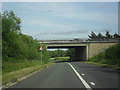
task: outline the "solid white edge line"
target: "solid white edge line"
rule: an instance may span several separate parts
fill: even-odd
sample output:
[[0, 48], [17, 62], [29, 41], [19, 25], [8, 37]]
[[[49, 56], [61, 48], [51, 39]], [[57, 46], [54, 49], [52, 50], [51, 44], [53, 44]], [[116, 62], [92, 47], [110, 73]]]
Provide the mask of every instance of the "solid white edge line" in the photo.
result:
[[87, 83], [80, 75], [70, 63], [68, 63], [71, 67], [75, 73], [76, 74], [83, 84], [87, 89], [88, 90], [92, 90], [92, 89]]

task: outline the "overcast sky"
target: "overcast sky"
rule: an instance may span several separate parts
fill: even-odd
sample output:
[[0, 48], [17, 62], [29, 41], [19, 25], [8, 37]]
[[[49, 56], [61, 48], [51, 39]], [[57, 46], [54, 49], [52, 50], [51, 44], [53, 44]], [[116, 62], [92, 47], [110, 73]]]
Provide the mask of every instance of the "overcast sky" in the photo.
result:
[[2, 5], [2, 9], [3, 11], [8, 10], [13, 10], [16, 15], [21, 18], [22, 24], [21, 22], [21, 27], [22, 33], [29, 35], [37, 39], [61, 39], [83, 38], [88, 38], [88, 34], [89, 36], [92, 30], [93, 31], [97, 34], [99, 32], [103, 33], [104, 35], [105, 31], [110, 31], [111, 34], [116, 33], [118, 33], [118, 3], [116, 2], [44, 2], [46, 3], [40, 2], [3, 2]]

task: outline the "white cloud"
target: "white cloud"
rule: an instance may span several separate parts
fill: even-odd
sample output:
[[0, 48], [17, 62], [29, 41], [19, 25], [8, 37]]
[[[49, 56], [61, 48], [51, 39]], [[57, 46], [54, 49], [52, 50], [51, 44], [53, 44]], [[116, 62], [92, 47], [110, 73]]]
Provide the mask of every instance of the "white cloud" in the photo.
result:
[[62, 31], [54, 32], [56, 31], [52, 32], [54, 31], [50, 32], [45, 32], [39, 34], [46, 35], [65, 35], [78, 34], [84, 34], [88, 33], [89, 30], [83, 29], [79, 29], [81, 30], [74, 30], [66, 31]]
[[[66, 17], [67, 17], [80, 20], [91, 21], [91, 22], [95, 21], [93, 22], [98, 22], [108, 24], [117, 24], [118, 22], [117, 23], [118, 17], [117, 15], [106, 14], [98, 12], [93, 12], [95, 13], [90, 12], [88, 13], [74, 14], [76, 13], [66, 15]], [[65, 18], [65, 15], [64, 16]]]
[[59, 18], [61, 17], [64, 18], [74, 19], [79, 20], [92, 21], [104, 23], [109, 24], [117, 24], [118, 16], [117, 11], [119, 10], [116, 10], [116, 13], [110, 13], [110, 10], [108, 14], [108, 12], [99, 11], [98, 9], [98, 11], [94, 11], [93, 9], [93, 11], [89, 11], [88, 6], [87, 8], [83, 6], [76, 6], [78, 5], [74, 6], [71, 6], [69, 2], [69, 4], [64, 3], [60, 4], [62, 3], [45, 3], [41, 6], [43, 6], [43, 8], [35, 8], [33, 9], [37, 11], [36, 12], [46, 11], [44, 12], [48, 13], [46, 12], [51, 11], [51, 12], [50, 14], [46, 14], [48, 15], [55, 16]]
[[62, 25], [64, 24], [60, 23], [48, 20], [44, 19], [32, 19], [28, 20], [24, 20], [23, 23], [24, 25], [38, 27], [43, 27], [46, 28], [44, 27], [54, 28], [52, 29], [57, 28], [62, 29], [66, 29], [70, 28], [70, 26]]
[[[107, 12], [102, 12], [105, 10], [100, 11], [99, 10], [97, 11], [92, 10], [94, 11], [89, 11], [89, 8], [81, 5], [82, 4], [78, 5], [71, 5], [71, 3], [61, 3], [55, 2], [57, 3], [27, 3], [27, 4], [25, 3], [21, 4], [21, 8], [24, 8], [26, 12], [27, 10], [28, 12], [29, 13], [25, 15], [27, 15], [31, 13], [33, 10], [34, 15], [35, 13], [34, 18], [36, 14], [37, 15], [41, 16], [41, 14], [42, 12], [42, 15], [46, 15], [46, 17], [53, 16], [54, 18], [54, 16], [58, 18], [66, 18], [78, 20], [89, 21], [94, 22], [92, 21], [108, 24], [116, 24], [118, 23], [117, 19], [118, 21], [118, 16], [117, 11], [119, 10], [116, 10], [116, 13], [113, 13], [109, 11]], [[96, 7], [96, 3], [94, 4], [93, 4], [92, 8]], [[100, 8], [101, 6], [102, 8], [102, 4], [98, 4]], [[33, 6], [34, 4], [34, 8]]]
[[[16, 10], [18, 16], [20, 16], [22, 20], [22, 25], [23, 31], [24, 33], [32, 35], [41, 34], [41, 36], [46, 37], [67, 37], [72, 37], [81, 35], [81, 37], [86, 34], [91, 30], [91, 26], [93, 30], [98, 28], [99, 29], [109, 28], [109, 26], [115, 26], [117, 25], [118, 15], [117, 13], [113, 13], [111, 9], [105, 12], [105, 11], [100, 8], [98, 10], [93, 8], [97, 7], [97, 5], [93, 3], [91, 4], [89, 5], [76, 3], [20, 3], [22, 4], [17, 3], [16, 6], [18, 5], [17, 9], [13, 8]], [[9, 8], [14, 7], [14, 4], [12, 4], [11, 7], [7, 7]], [[102, 7], [102, 4], [100, 4], [99, 7]], [[93, 6], [92, 9], [90, 5], [93, 5]], [[105, 26], [102, 26], [103, 25]]]

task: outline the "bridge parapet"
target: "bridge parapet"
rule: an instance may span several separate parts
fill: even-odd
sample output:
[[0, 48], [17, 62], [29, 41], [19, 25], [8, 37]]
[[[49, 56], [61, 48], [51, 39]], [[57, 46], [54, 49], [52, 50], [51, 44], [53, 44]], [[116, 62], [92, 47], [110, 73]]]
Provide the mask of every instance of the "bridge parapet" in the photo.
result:
[[95, 41], [81, 40], [40, 40], [39, 43], [117, 43], [118, 41], [117, 40], [103, 41]]

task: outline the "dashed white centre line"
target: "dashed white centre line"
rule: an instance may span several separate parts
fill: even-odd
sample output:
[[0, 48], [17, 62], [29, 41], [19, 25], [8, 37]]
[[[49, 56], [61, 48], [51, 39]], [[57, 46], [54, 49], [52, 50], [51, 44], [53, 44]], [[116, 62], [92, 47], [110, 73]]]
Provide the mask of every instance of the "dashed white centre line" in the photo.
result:
[[80, 74], [83, 76], [84, 76], [84, 74]]
[[92, 89], [87, 83], [80, 75], [70, 63], [68, 63], [75, 73], [78, 77], [79, 79], [87, 89], [88, 90], [92, 90]]
[[95, 83], [94, 82], [90, 82], [91, 85], [95, 85]]

